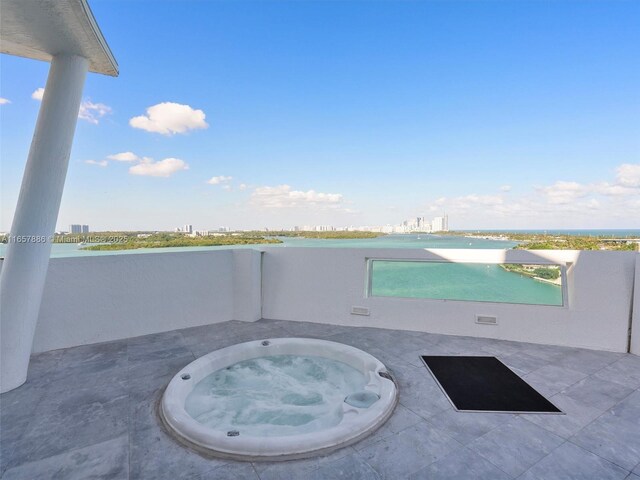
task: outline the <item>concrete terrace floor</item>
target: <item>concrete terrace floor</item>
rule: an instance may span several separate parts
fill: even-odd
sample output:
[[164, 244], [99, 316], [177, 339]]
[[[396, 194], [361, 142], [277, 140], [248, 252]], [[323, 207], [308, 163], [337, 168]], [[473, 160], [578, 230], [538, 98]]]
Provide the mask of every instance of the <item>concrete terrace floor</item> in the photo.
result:
[[[229, 322], [33, 355], [28, 382], [24, 386], [0, 396], [1, 426], [2, 479], [253, 479], [432, 479], [449, 478], [492, 479], [640, 479], [640, 356], [475, 338], [360, 327], [346, 327], [306, 323], [262, 320], [256, 323]], [[160, 429], [153, 410], [163, 388], [177, 371], [197, 357], [222, 347], [245, 341], [288, 336], [307, 336], [347, 343], [366, 350], [384, 362], [395, 375], [400, 387], [400, 403], [390, 420], [373, 435], [356, 444], [320, 458], [278, 463], [246, 463], [207, 459], [178, 445]], [[467, 354], [496, 355], [566, 412], [566, 416], [463, 413], [455, 412], [419, 359], [419, 354]]]

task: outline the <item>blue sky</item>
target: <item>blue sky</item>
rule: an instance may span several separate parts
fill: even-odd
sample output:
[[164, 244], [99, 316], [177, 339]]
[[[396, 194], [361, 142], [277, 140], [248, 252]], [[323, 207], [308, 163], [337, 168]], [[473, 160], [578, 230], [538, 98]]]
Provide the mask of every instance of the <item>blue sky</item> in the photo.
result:
[[[58, 225], [63, 230], [70, 223], [89, 223], [93, 229], [169, 229], [189, 222], [199, 229], [272, 227], [321, 224], [350, 225], [396, 224], [411, 216], [449, 214], [452, 228], [640, 228], [640, 4], [636, 2], [354, 2], [136, 1], [90, 0], [91, 7], [121, 69], [118, 79], [90, 73], [84, 90], [85, 119], [79, 119]], [[45, 84], [49, 64], [3, 55], [0, 60], [0, 104], [2, 204], [0, 230], [9, 229], [40, 102], [31, 95]]]

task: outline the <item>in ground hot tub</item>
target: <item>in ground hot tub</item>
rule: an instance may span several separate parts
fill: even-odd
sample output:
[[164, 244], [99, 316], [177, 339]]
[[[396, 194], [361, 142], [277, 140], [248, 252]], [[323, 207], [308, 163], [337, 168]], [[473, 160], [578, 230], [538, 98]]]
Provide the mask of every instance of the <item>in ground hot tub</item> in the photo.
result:
[[170, 381], [161, 400], [159, 414], [170, 432], [187, 445], [210, 454], [244, 460], [286, 460], [324, 454], [362, 439], [383, 424], [393, 412], [398, 396], [396, 384], [381, 362], [366, 352], [340, 343], [306, 338], [281, 338], [248, 342], [217, 350], [196, 360], [184, 368]]

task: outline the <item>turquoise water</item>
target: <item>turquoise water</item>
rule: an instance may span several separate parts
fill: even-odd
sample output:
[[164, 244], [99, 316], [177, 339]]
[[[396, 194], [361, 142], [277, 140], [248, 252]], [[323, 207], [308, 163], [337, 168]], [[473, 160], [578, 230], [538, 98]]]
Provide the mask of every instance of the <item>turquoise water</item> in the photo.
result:
[[[513, 242], [498, 241], [447, 236], [429, 235], [390, 235], [371, 239], [354, 239], [340, 240], [279, 237], [285, 243], [269, 245], [244, 245], [201, 247], [183, 247], [142, 249], [115, 251], [91, 251], [81, 250], [82, 247], [75, 244], [53, 244], [51, 258], [68, 257], [116, 255], [188, 251], [202, 251], [228, 249], [265, 247], [320, 247], [343, 248], [412, 248], [416, 249], [429, 248], [447, 248], [496, 249], [511, 248], [517, 244]], [[0, 243], [0, 256], [4, 256], [6, 245]]]
[[185, 411], [200, 423], [212, 429], [224, 432], [238, 431], [240, 435], [248, 435], [264, 437], [294, 435], [313, 432], [335, 426], [342, 420], [344, 399], [349, 395], [363, 390], [367, 382], [365, 376], [359, 371], [344, 363], [326, 358], [313, 356], [275, 355], [246, 360], [214, 372], [200, 381], [186, 398]]
[[545, 283], [517, 273], [504, 271], [499, 265], [450, 263], [380, 261], [373, 261], [373, 269], [371, 295], [376, 296], [457, 300], [563, 306], [562, 288], [556, 285]]

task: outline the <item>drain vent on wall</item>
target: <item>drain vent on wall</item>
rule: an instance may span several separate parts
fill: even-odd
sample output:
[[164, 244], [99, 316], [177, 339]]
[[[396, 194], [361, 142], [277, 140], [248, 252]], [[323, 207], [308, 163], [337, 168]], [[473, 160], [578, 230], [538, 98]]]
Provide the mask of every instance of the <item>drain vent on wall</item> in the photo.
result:
[[475, 322], [479, 324], [490, 325], [496, 325], [498, 324], [497, 317], [495, 316], [481, 315], [476, 315], [476, 319]]
[[368, 316], [370, 315], [370, 311], [368, 307], [356, 306], [352, 306], [351, 313], [353, 315], [359, 315]]

